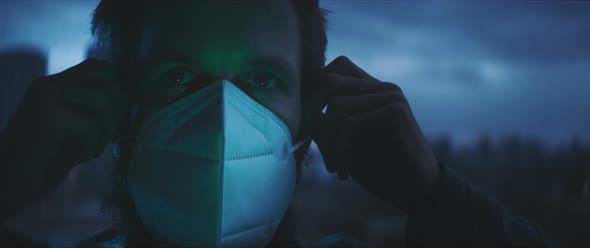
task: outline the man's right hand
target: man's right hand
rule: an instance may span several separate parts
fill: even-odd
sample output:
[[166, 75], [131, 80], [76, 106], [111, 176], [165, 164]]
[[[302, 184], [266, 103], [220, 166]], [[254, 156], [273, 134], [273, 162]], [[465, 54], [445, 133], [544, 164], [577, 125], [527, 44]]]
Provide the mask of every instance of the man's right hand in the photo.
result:
[[109, 143], [114, 139], [130, 110], [127, 98], [120, 81], [115, 79], [115, 74], [110, 63], [93, 59], [89, 59], [60, 73], [35, 80], [29, 88], [21, 103], [9, 122], [0, 139], [0, 189], [2, 201], [10, 204], [1, 207], [0, 221], [33, 203], [50, 193], [65, 178], [72, 168], [78, 164], [98, 157]]

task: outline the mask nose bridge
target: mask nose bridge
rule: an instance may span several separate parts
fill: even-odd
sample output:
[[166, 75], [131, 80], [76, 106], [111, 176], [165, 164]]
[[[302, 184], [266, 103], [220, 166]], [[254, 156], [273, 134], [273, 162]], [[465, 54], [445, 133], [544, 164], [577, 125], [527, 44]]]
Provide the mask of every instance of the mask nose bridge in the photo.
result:
[[222, 73], [224, 74], [216, 75], [212, 76], [211, 74], [204, 74], [207, 75], [203, 78], [196, 81], [194, 84], [198, 86], [190, 92], [193, 93], [209, 86], [214, 83], [226, 81], [231, 83], [237, 87], [239, 88], [239, 79], [235, 76], [233, 76], [227, 73]]
[[226, 74], [218, 75], [213, 75], [210, 73], [202, 73], [198, 74], [196, 79], [192, 81], [192, 87], [191, 85], [189, 92], [185, 95], [189, 95], [200, 90], [209, 86], [214, 83], [224, 80], [226, 80], [232, 82], [232, 77]]

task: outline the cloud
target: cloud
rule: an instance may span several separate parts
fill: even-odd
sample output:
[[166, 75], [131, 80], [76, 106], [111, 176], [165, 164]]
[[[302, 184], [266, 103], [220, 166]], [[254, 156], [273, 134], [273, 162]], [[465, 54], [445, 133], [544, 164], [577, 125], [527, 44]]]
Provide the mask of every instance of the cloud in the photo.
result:
[[[586, 59], [590, 53], [590, 15], [587, 14], [590, 9], [590, 3], [581, 1], [547, 2], [523, 2], [511, 1], [493, 2], [447, 1], [434, 2], [430, 1], [418, 3], [396, 1], [365, 3], [358, 1], [354, 3], [346, 2], [326, 2], [336, 10], [346, 12], [346, 16], [354, 15], [353, 11], [358, 12], [359, 18], [342, 18], [338, 22], [347, 22], [346, 27], [358, 27], [358, 20], [389, 26], [389, 32], [384, 31], [388, 28], [380, 28], [383, 36], [389, 33], [390, 37], [396, 37], [395, 33], [401, 28], [419, 31], [441, 37], [454, 37], [455, 47], [462, 48], [469, 48], [477, 45], [484, 56], [495, 56], [505, 59], [536, 61], [567, 60]], [[367, 30], [377, 31], [368, 23], [359, 23]]]
[[[590, 108], [590, 82], [590, 14], [590, 2], [574, 1], [563, 2], [501, 1], [325, 1], [321, 4], [334, 12], [329, 17], [329, 36], [328, 59], [344, 54], [381, 80], [399, 84], [407, 95], [423, 129], [429, 133], [448, 133], [464, 137], [477, 137], [481, 131], [496, 135], [508, 132], [518, 132], [545, 137], [550, 141], [560, 138], [569, 139], [574, 132], [590, 139], [590, 124], [587, 113]], [[90, 37], [88, 28], [92, 9], [99, 1], [0, 1], [0, 22], [10, 25], [0, 25], [0, 50], [18, 46], [34, 46], [48, 53], [50, 73], [55, 73], [80, 61]]]
[[419, 2], [397, 1], [323, 1], [324, 6], [333, 11], [330, 17], [328, 59], [344, 53], [370, 73], [385, 81], [398, 83], [408, 96], [418, 119], [427, 133], [450, 133], [456, 136], [477, 137], [482, 131], [497, 135], [512, 133], [542, 137], [547, 143], [570, 138], [574, 133], [590, 140], [589, 119], [587, 113], [590, 108], [590, 98], [586, 96], [590, 90], [590, 14], [590, 3], [578, 2], [512, 2], [430, 1]]

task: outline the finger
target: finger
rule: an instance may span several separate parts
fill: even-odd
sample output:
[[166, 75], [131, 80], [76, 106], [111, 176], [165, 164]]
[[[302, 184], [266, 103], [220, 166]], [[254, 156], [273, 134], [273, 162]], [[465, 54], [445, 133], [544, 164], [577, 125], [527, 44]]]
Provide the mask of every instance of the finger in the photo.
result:
[[349, 136], [350, 132], [346, 132], [346, 126], [342, 125], [335, 125], [334, 121], [337, 118], [330, 117], [330, 114], [323, 114], [322, 116], [324, 123], [323, 128], [320, 132], [316, 131], [314, 136], [314, 140], [318, 146], [323, 158], [325, 166], [328, 172], [332, 173], [336, 173], [340, 180], [346, 180], [349, 176], [348, 168], [349, 164], [348, 158], [350, 143]]
[[[99, 83], [104, 85], [108, 88], [110, 93], [117, 99], [120, 105], [126, 107], [131, 107], [132, 97], [129, 88], [131, 85], [131, 83], [125, 80], [130, 80], [134, 77], [123, 78], [124, 71], [123, 73], [120, 68], [116, 68], [112, 63], [105, 61], [100, 60], [96, 60], [92, 62], [93, 69], [89, 75], [91, 79], [94, 79], [93, 83]], [[128, 68], [131, 70], [136, 68]]]
[[128, 129], [132, 127], [132, 123], [134, 120], [133, 111], [133, 103], [137, 101], [137, 100], [133, 94], [131, 85], [130, 81], [111, 81], [111, 89], [113, 100], [116, 104], [117, 109], [116, 110], [119, 116], [120, 121], [116, 132], [118, 136], [124, 135], [128, 135], [129, 131]]
[[[77, 141], [66, 145], [73, 146], [71, 145], [86, 146], [89, 155], [86, 159], [91, 158], [95, 158], [99, 156], [107, 145], [113, 140], [112, 130], [103, 123], [109, 123], [105, 119], [104, 114], [98, 110], [92, 110], [94, 109], [75, 107], [69, 106], [68, 110], [72, 116], [71, 118], [73, 121], [69, 124], [72, 131], [71, 137], [74, 137], [74, 141]], [[78, 137], [85, 137], [85, 139], [75, 139]], [[85, 125], [81, 125], [80, 123], [86, 123]], [[75, 125], [75, 128], [70, 126]]]
[[[69, 79], [80, 78], [102, 79], [107, 80], [115, 80], [112, 64], [108, 62], [92, 58], [90, 58], [66, 70], [54, 75], [60, 77], [65, 77]], [[75, 82], [75, 80], [65, 80], [66, 82], [81, 83], [85, 82]]]
[[99, 148], [103, 138], [102, 131], [103, 128], [100, 124], [96, 115], [91, 113], [87, 110], [83, 110], [79, 108], [73, 108], [69, 105], [62, 104], [53, 107], [51, 112], [54, 116], [55, 123], [50, 123], [56, 127], [51, 129], [56, 131], [56, 135], [61, 150], [60, 154], [64, 155], [63, 160], [58, 159], [57, 161], [70, 161], [76, 164], [86, 161], [99, 155], [103, 151]]
[[387, 105], [397, 102], [407, 103], [405, 96], [400, 92], [394, 91], [389, 92], [383, 92], [374, 94], [337, 97], [330, 99], [329, 106], [334, 107], [330, 109], [339, 108], [345, 111], [344, 116], [353, 116], [361, 114], [365, 112], [369, 112]]
[[70, 104], [79, 105], [85, 105], [89, 103], [103, 105], [105, 111], [112, 114], [110, 120], [112, 120], [113, 127], [116, 132], [123, 126], [126, 125], [126, 118], [129, 114], [131, 108], [128, 98], [123, 91], [120, 82], [110, 79], [110, 73], [106, 69], [101, 71], [99, 66], [95, 66], [96, 71], [94, 71], [95, 75], [86, 75], [82, 77], [63, 79], [53, 86], [59, 88], [52, 91], [59, 91], [60, 97]]
[[[123, 117], [127, 115], [131, 110], [131, 98], [126, 86], [119, 78], [112, 63], [106, 61], [90, 58], [75, 66], [55, 76], [63, 80], [59, 80], [63, 88], [83, 88], [89, 90], [98, 90], [102, 91], [106, 89], [108, 95], [113, 104], [116, 107], [111, 110]], [[123, 122], [124, 118], [117, 118]]]
[[339, 56], [326, 66], [324, 70], [329, 73], [334, 73], [346, 76], [362, 79], [373, 81], [380, 81], [370, 75], [355, 64], [346, 56]]
[[408, 125], [411, 117], [409, 107], [406, 103], [396, 102], [371, 111], [351, 116], [347, 116], [343, 122], [352, 127], [351, 130], [358, 131], [365, 131], [369, 125], [372, 126], [385, 127], [392, 130], [399, 129], [399, 126]]
[[107, 144], [107, 141], [105, 133], [105, 129], [100, 123], [98, 115], [90, 113], [86, 110], [82, 111], [74, 109], [70, 109], [71, 118], [74, 120], [68, 131], [70, 139], [65, 142], [64, 147], [69, 150], [74, 151], [71, 153], [79, 153], [80, 155], [75, 163], [81, 163], [86, 161], [89, 159], [99, 157], [102, 153]]
[[392, 83], [385, 83], [344, 76], [333, 73], [328, 73], [321, 76], [327, 85], [328, 90], [327, 97], [342, 96], [360, 95], [369, 94], [373, 94], [388, 91], [397, 91], [401, 92], [401, 89], [396, 85]]
[[344, 167], [346, 162], [346, 144], [343, 142], [345, 137], [340, 130], [339, 126], [333, 124], [336, 118], [332, 117], [328, 114], [321, 114], [321, 123], [316, 125], [321, 127], [316, 127], [314, 131], [313, 139], [316, 143], [321, 153], [327, 170], [331, 173], [339, 171], [340, 167]]
[[74, 111], [83, 118], [91, 119], [95, 120], [100, 127], [101, 127], [100, 132], [101, 139], [105, 146], [114, 139], [122, 117], [118, 112], [113, 99], [106, 90], [101, 91], [80, 89], [71, 89], [64, 92], [63, 103], [70, 109]]
[[310, 109], [313, 113], [321, 113], [328, 103], [328, 95], [327, 93], [328, 91], [324, 85], [317, 90], [311, 94], [309, 103]]
[[312, 138], [317, 145], [323, 158], [325, 166], [328, 172], [332, 173], [336, 171], [334, 167], [336, 161], [332, 161], [334, 150], [333, 144], [331, 141], [333, 138], [333, 134], [329, 128], [327, 116], [323, 113], [319, 113], [315, 120], [312, 130]]
[[111, 110], [116, 121], [115, 130], [116, 135], [119, 135], [123, 129], [130, 126], [132, 106], [131, 99], [127, 92], [123, 88], [120, 81], [107, 81], [108, 85], [108, 90], [110, 103], [110, 112]]
[[69, 122], [76, 125], [67, 126], [68, 128], [61, 132], [66, 139], [64, 139], [59, 143], [54, 144], [57, 148], [56, 153], [53, 154], [53, 159], [49, 162], [54, 176], [66, 175], [71, 170], [73, 166], [83, 163], [93, 158], [96, 158], [103, 152], [96, 149], [97, 145], [100, 141], [98, 139], [99, 127], [93, 119], [80, 119], [78, 115], [74, 112], [70, 112], [70, 117], [68, 119], [75, 118], [76, 122]]
[[[323, 116], [326, 120], [325, 122], [324, 133], [320, 133], [320, 141], [316, 141], [324, 157], [324, 161], [329, 172], [336, 172], [339, 178], [343, 180], [347, 179], [350, 175], [349, 166], [351, 165], [347, 155], [354, 144], [352, 138], [357, 135], [362, 131], [359, 124], [355, 122], [357, 118], [367, 118], [362, 114], [370, 113], [372, 117], [376, 109], [379, 114], [382, 107], [387, 107], [392, 103], [405, 103], [406, 99], [400, 91], [386, 91], [374, 94], [346, 96], [340, 97], [334, 97], [330, 100], [326, 114]], [[380, 121], [376, 117], [371, 121]], [[367, 126], [367, 121], [360, 120]], [[347, 119], [352, 116], [352, 120]], [[330, 132], [330, 136], [325, 134]], [[343, 132], [339, 130], [347, 130]]]
[[[310, 90], [303, 101], [304, 103], [302, 111], [303, 115], [302, 124], [302, 130], [307, 130], [304, 135], [311, 135], [313, 132], [314, 124], [317, 123], [323, 113], [321, 112], [327, 104], [327, 98], [325, 95], [326, 91], [322, 89], [322, 86], [318, 86], [316, 85], [321, 83], [323, 81], [315, 79], [313, 83], [317, 86]], [[310, 130], [311, 133], [307, 134]]]

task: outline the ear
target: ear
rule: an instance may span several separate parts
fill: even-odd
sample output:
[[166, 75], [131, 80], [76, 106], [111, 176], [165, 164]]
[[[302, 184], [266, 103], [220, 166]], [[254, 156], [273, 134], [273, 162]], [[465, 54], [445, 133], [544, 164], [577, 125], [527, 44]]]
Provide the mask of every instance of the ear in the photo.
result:
[[297, 182], [299, 183], [301, 179], [303, 167], [303, 161], [306, 154], [311, 143], [312, 132], [317, 118], [325, 105], [323, 98], [323, 93], [321, 83], [318, 79], [320, 77], [310, 77], [301, 82], [303, 86], [301, 94], [301, 116], [299, 129], [296, 136], [294, 138], [294, 142], [298, 142], [307, 139], [309, 140], [299, 149], [294, 153], [297, 164]]
[[316, 123], [327, 103], [326, 90], [326, 85], [319, 73], [305, 82], [304, 81], [305, 86], [302, 91], [302, 96], [301, 103], [302, 101], [301, 116], [301, 124], [296, 139], [298, 141], [311, 137], [313, 131]]

